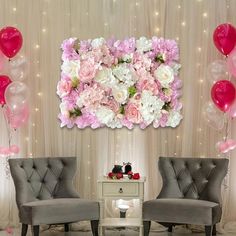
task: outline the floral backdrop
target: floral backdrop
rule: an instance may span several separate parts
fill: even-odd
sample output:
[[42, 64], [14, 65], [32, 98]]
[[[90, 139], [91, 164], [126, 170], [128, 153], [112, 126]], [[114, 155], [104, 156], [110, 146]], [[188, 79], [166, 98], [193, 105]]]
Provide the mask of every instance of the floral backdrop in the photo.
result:
[[142, 130], [151, 124], [156, 128], [169, 126], [174, 128], [179, 124], [182, 118], [181, 111], [182, 105], [178, 99], [181, 94], [180, 90], [182, 83], [178, 76], [181, 65], [178, 63], [179, 59], [179, 50], [176, 41], [155, 37], [149, 39], [142, 37], [136, 40], [134, 37], [123, 40], [97, 38], [93, 40], [81, 40], [74, 38], [69, 38], [62, 43], [62, 55], [61, 78], [57, 86], [57, 93], [61, 100], [59, 118], [61, 122], [61, 127], [67, 126], [69, 129], [76, 125], [80, 129], [90, 126], [95, 129], [99, 127], [107, 126], [111, 128], [121, 128], [124, 126], [131, 130], [136, 123]]

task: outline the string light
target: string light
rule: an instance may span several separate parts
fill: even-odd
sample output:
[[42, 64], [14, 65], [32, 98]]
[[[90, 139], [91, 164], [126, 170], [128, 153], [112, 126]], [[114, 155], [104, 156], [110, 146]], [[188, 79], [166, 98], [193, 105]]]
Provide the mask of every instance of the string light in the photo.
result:
[[42, 14], [43, 15], [45, 16], [47, 14], [46, 11], [43, 11]]
[[156, 11], [155, 14], [155, 16], [159, 16], [159, 12]]
[[204, 18], [207, 18], [208, 15], [207, 12], [204, 12], [203, 15]]
[[29, 141], [29, 137], [26, 137], [25, 140], [26, 141], [28, 142]]
[[199, 83], [203, 83], [205, 81], [203, 79], [199, 79]]
[[186, 26], [186, 22], [184, 20], [181, 24], [182, 26]]
[[206, 35], [207, 31], [206, 28], [205, 30], [204, 28], [203, 33], [205, 33]]
[[92, 177], [88, 176], [88, 180], [92, 179], [90, 178]]
[[181, 5], [178, 5], [178, 9], [181, 9]]
[[39, 43], [38, 45], [37, 43], [35, 46], [36, 49], [39, 49], [40, 47]]
[[38, 96], [42, 96], [42, 92], [38, 92], [37, 94]]
[[40, 77], [40, 74], [38, 73], [37, 72], [36, 77]]
[[203, 48], [199, 47], [197, 48], [198, 52], [201, 52], [203, 50], [201, 49]]
[[160, 28], [156, 27], [155, 30], [158, 34], [159, 30], [160, 32]]
[[177, 35], [176, 40], [177, 41], [179, 41], [179, 37]]
[[106, 22], [105, 21], [104, 26], [108, 26], [108, 23]]
[[138, 7], [139, 6], [139, 2], [137, 2], [134, 4]]
[[39, 108], [35, 108], [35, 111], [38, 112], [39, 110]]
[[35, 143], [38, 143], [38, 140], [36, 138]]
[[181, 137], [178, 135], [177, 134], [176, 139], [179, 139]]
[[46, 31], [45, 27], [44, 29], [43, 27], [42, 32], [45, 33]]
[[90, 163], [92, 162], [88, 161], [88, 165], [90, 165]]
[[12, 11], [13, 9], [13, 12], [16, 12], [17, 8], [15, 7], [13, 7]]
[[87, 147], [90, 148], [90, 147], [89, 143]]
[[35, 123], [32, 123], [32, 126], [35, 127]]

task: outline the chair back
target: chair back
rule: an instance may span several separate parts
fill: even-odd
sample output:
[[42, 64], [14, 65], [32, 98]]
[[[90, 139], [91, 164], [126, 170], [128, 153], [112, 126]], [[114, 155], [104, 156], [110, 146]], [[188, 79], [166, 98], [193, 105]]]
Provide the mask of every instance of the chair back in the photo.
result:
[[210, 201], [218, 203], [221, 203], [221, 185], [224, 178], [227, 172], [228, 168], [228, 160], [219, 158], [220, 159], [212, 158], [188, 158], [166, 157], [160, 157], [158, 162], [159, 170], [162, 176], [163, 184], [161, 191], [157, 198], [180, 198], [197, 199]]
[[15, 185], [16, 193], [16, 201], [19, 208], [23, 204], [27, 202], [57, 198], [79, 197], [74, 188], [72, 182], [74, 176], [77, 168], [77, 161], [75, 157], [57, 157], [55, 158], [24, 158], [10, 159], [9, 162], [11, 174]]

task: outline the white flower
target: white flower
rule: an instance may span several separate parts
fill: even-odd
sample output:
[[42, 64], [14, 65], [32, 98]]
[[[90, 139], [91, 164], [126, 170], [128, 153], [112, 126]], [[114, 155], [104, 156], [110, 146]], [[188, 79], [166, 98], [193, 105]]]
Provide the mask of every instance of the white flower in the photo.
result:
[[159, 118], [161, 115], [161, 110], [164, 104], [164, 102], [160, 99], [155, 96], [153, 96], [151, 91], [144, 90], [141, 96], [141, 106], [140, 111], [143, 118], [146, 123], [149, 124], [155, 119]]
[[108, 124], [113, 121], [114, 117], [115, 117], [115, 113], [110, 109], [106, 107], [100, 107], [95, 113], [95, 114], [100, 122], [107, 125]]
[[69, 117], [70, 114], [69, 113], [67, 106], [65, 102], [63, 102], [60, 104], [60, 108], [61, 114], [67, 117]]
[[98, 48], [104, 44], [105, 43], [105, 39], [101, 37], [102, 38], [97, 38], [92, 40], [91, 44], [93, 48]]
[[154, 72], [154, 75], [157, 80], [161, 83], [162, 87], [167, 88], [168, 88], [171, 82], [173, 82], [174, 78], [174, 72], [173, 70], [170, 66], [166, 65], [162, 65], [164, 64], [160, 65]]
[[107, 123], [107, 126], [113, 129], [116, 128], [122, 128], [122, 124], [120, 120], [120, 118], [119, 120], [116, 116], [111, 122]]
[[113, 69], [113, 74], [118, 81], [118, 82], [123, 84], [127, 86], [128, 87], [133, 86], [135, 82], [135, 78], [131, 72], [131, 70], [125, 65], [127, 64], [121, 64], [117, 66]]
[[78, 60], [65, 60], [62, 65], [61, 68], [62, 72], [68, 76], [72, 78], [74, 77], [78, 77], [78, 75], [80, 67], [80, 61]]
[[94, 80], [102, 85], [102, 86], [107, 87], [111, 87], [115, 86], [117, 82], [115, 78], [112, 73], [112, 70], [109, 68], [102, 68], [97, 74], [95, 78], [94, 79]]
[[114, 97], [114, 98], [118, 103], [123, 104], [125, 103], [128, 97], [128, 91], [126, 87], [121, 85], [120, 86], [116, 86], [112, 88], [112, 94]]
[[166, 124], [166, 126], [169, 126], [174, 128], [178, 125], [179, 125], [180, 122], [183, 117], [179, 112], [175, 111], [170, 111], [172, 112], [169, 112], [168, 120]]
[[126, 62], [131, 62], [133, 58], [133, 53], [129, 53], [131, 54], [126, 54], [122, 56], [122, 60]]
[[136, 45], [137, 51], [142, 52], [146, 52], [152, 49], [152, 41], [147, 39], [145, 38], [147, 37], [139, 37], [141, 38], [136, 41]]

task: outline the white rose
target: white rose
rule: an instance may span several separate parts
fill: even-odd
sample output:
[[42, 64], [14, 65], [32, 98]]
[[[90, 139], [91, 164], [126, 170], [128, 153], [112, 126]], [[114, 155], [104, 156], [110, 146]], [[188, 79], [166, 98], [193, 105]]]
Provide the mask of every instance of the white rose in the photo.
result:
[[154, 75], [157, 80], [161, 83], [162, 87], [167, 88], [168, 88], [170, 83], [173, 82], [174, 78], [174, 72], [172, 68], [170, 66], [166, 65], [161, 65], [154, 71]]
[[80, 61], [78, 60], [69, 61], [71, 60], [65, 60], [62, 65], [61, 68], [62, 72], [72, 78], [74, 77], [78, 77], [78, 75], [80, 67]]
[[116, 80], [112, 73], [112, 70], [109, 68], [101, 68], [103, 69], [99, 71], [94, 79], [95, 81], [99, 83], [105, 87], [112, 87], [116, 84]]
[[108, 123], [112, 122], [113, 118], [114, 120], [115, 114], [113, 111], [106, 107], [100, 107], [95, 113], [95, 114], [100, 122], [104, 124], [108, 124]]
[[125, 103], [128, 97], [128, 91], [126, 87], [124, 86], [116, 86], [112, 88], [112, 94], [114, 98], [118, 103], [123, 104]]
[[142, 37], [136, 41], [136, 45], [137, 51], [142, 52], [146, 52], [152, 49], [152, 41], [147, 39], [145, 38], [147, 37]]
[[169, 114], [167, 124], [166, 122], [166, 126], [169, 126], [174, 128], [178, 125], [179, 125], [180, 122], [183, 117], [179, 112], [175, 111], [171, 111]]
[[97, 38], [92, 40], [91, 44], [93, 48], [98, 48], [104, 44], [105, 43], [105, 39], [101, 37], [102, 38]]
[[133, 84], [134, 86], [135, 80], [135, 79], [131, 72], [131, 70], [125, 65], [127, 64], [123, 64], [116, 66], [113, 70], [113, 74], [120, 84], [121, 83], [122, 83], [128, 87], [132, 86]]

